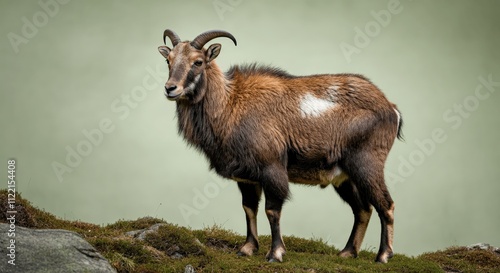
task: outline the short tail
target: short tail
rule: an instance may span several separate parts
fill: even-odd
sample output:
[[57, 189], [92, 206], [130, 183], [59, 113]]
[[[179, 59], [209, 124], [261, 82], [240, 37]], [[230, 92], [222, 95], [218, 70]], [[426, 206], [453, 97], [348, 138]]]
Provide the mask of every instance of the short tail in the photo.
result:
[[397, 138], [402, 141], [404, 141], [404, 138], [402, 130], [403, 126], [403, 120], [401, 112], [396, 108], [394, 108], [398, 117], [398, 123]]

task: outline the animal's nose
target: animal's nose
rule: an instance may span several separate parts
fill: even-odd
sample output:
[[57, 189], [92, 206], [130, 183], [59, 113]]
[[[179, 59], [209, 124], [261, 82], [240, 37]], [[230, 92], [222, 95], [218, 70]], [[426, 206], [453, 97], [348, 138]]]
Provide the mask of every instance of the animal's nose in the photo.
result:
[[175, 90], [176, 88], [177, 90], [177, 86], [172, 84], [167, 84], [166, 86], [165, 84], [165, 89], [167, 93], [169, 93]]

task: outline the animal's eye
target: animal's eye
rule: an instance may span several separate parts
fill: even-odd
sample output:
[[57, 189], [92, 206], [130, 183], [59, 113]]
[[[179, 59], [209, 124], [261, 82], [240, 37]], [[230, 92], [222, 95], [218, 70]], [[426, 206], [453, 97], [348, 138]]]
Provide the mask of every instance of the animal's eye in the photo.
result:
[[200, 66], [204, 63], [202, 61], [198, 60], [194, 62], [194, 65], [199, 66]]
[[170, 65], [170, 63], [168, 59], [166, 59], [167, 64]]

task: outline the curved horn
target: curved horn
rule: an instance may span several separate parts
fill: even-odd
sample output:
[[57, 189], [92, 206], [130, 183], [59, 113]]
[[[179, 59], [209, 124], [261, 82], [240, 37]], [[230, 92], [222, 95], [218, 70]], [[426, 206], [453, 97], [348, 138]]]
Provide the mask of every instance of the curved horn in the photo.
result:
[[163, 36], [164, 44], [166, 44], [166, 39], [164, 38], [168, 37], [171, 41], [174, 48], [181, 40], [177, 34], [171, 30], [170, 29], [166, 29], [164, 32]]
[[209, 42], [211, 40], [218, 37], [226, 37], [230, 39], [234, 42], [235, 45], [238, 45], [234, 36], [228, 32], [219, 30], [211, 30], [213, 31], [208, 31], [201, 34], [196, 37], [190, 44], [195, 48], [199, 50], [201, 50], [205, 44]]

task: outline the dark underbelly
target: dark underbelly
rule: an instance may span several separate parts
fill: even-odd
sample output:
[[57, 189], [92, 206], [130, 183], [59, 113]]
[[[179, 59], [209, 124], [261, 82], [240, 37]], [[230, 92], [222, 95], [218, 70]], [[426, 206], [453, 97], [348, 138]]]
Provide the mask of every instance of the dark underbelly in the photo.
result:
[[299, 166], [290, 166], [288, 170], [289, 181], [294, 183], [312, 185], [319, 185], [325, 187], [332, 183], [335, 187], [339, 187], [348, 177], [346, 173], [337, 165], [332, 166], [334, 167], [328, 168], [302, 168]]
[[[325, 187], [331, 184], [336, 187], [338, 187], [344, 182], [348, 179], [348, 175], [337, 165], [332, 166], [334, 167], [328, 169], [314, 168], [302, 168], [299, 166], [293, 166], [289, 167], [288, 172], [288, 177], [289, 182], [300, 184], [311, 185], [318, 185], [324, 188]], [[248, 179], [236, 177], [232, 177], [230, 178], [238, 182], [251, 183], [257, 183], [257, 181], [253, 181]]]

